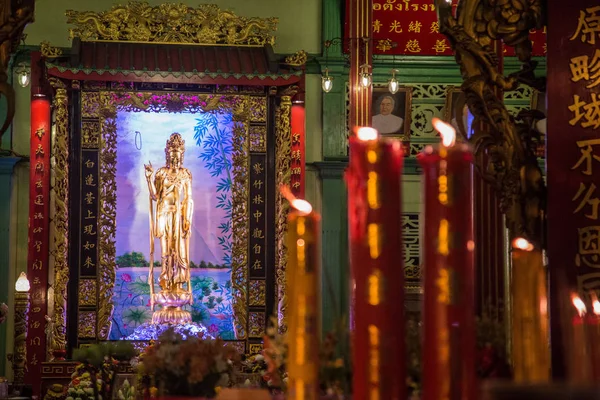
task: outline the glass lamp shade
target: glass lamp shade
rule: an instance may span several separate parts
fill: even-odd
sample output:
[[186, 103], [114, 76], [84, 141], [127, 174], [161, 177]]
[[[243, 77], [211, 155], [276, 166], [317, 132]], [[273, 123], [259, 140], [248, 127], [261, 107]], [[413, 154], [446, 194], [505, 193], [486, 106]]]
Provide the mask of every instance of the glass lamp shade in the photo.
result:
[[30, 289], [30, 285], [29, 281], [26, 276], [25, 272], [21, 272], [21, 273], [15, 284], [15, 291], [18, 292], [29, 292]]
[[326, 70], [325, 75], [322, 76], [322, 90], [327, 93], [331, 91], [333, 87], [333, 78], [329, 76], [327, 71]]
[[360, 75], [360, 83], [362, 87], [367, 88], [371, 85], [372, 80], [371, 78], [371, 74], [367, 72], [362, 72]]
[[399, 88], [399, 83], [395, 77], [392, 77], [389, 81], [388, 86], [389, 92], [392, 94], [394, 94], [398, 92]]
[[31, 77], [30, 75], [30, 71], [29, 67], [24, 64], [20, 64], [16, 70], [15, 71], [19, 85], [22, 87], [26, 87], [29, 85]]

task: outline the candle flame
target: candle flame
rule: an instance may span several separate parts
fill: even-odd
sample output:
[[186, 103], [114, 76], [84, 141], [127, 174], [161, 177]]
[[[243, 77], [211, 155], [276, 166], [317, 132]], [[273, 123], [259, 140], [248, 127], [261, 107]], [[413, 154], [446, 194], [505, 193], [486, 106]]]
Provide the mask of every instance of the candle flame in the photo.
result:
[[598, 316], [600, 316], [600, 302], [596, 294], [596, 293], [591, 292], [590, 295], [592, 301], [593, 313]]
[[456, 130], [449, 124], [445, 122], [438, 118], [433, 118], [432, 123], [433, 127], [439, 132], [442, 139], [442, 143], [444, 147], [451, 147], [455, 144], [456, 138]]
[[291, 206], [304, 215], [309, 215], [312, 211], [312, 205], [308, 201], [301, 199], [296, 198], [291, 191], [288, 186], [282, 185], [280, 189], [281, 195], [289, 201]]
[[572, 294], [572, 302], [576, 309], [580, 317], [586, 314], [587, 310], [585, 304], [581, 298], [577, 295], [576, 294]]
[[368, 141], [377, 139], [378, 135], [378, 131], [373, 128], [369, 127], [362, 127], [358, 129], [357, 134], [358, 139], [362, 141]]
[[534, 248], [533, 244], [530, 243], [527, 239], [520, 237], [513, 239], [512, 245], [514, 249], [517, 249], [525, 251], [532, 251]]

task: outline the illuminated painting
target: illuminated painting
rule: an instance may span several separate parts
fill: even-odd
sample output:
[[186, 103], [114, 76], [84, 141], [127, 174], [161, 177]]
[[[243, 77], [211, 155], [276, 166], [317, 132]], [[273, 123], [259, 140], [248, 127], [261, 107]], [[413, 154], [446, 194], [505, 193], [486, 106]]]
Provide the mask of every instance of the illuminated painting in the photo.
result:
[[[192, 174], [192, 191], [194, 203], [190, 248], [191, 281], [193, 293], [193, 303], [190, 309], [193, 322], [203, 324], [212, 335], [234, 340], [232, 317], [231, 249], [232, 245], [231, 218], [232, 207], [231, 192], [232, 114], [200, 113], [141, 113], [120, 111], [117, 117], [118, 130], [116, 183], [117, 203], [116, 230], [116, 260], [117, 268], [113, 299], [114, 309], [110, 340], [120, 339], [133, 333], [136, 327], [151, 321], [150, 290], [148, 279], [150, 252], [149, 212], [150, 202], [148, 188], [144, 174], [144, 164], [151, 163], [155, 170], [165, 165], [165, 143], [173, 132], [179, 132], [186, 143], [183, 164]], [[154, 279], [157, 283], [160, 269], [160, 254], [155, 254]], [[157, 240], [154, 248], [161, 249]]]

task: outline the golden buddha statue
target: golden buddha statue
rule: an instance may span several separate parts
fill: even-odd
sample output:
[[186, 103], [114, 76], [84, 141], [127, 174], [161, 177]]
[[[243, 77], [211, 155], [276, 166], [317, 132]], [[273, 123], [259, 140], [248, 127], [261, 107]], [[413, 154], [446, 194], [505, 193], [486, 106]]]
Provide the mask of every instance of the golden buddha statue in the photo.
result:
[[[154, 312], [152, 321], [156, 324], [170, 323], [175, 324], [191, 322], [191, 313], [180, 308], [192, 302], [192, 296], [190, 276], [189, 244], [190, 240], [193, 210], [193, 204], [191, 187], [192, 175], [187, 169], [182, 166], [185, 149], [185, 143], [179, 133], [172, 133], [165, 147], [166, 165], [154, 172], [152, 164], [145, 165], [145, 173], [150, 195], [150, 266], [149, 279], [152, 310], [155, 303], [162, 305], [162, 309]], [[156, 237], [160, 240], [161, 252], [161, 271], [158, 283], [162, 290], [159, 294], [154, 294], [154, 243]]]

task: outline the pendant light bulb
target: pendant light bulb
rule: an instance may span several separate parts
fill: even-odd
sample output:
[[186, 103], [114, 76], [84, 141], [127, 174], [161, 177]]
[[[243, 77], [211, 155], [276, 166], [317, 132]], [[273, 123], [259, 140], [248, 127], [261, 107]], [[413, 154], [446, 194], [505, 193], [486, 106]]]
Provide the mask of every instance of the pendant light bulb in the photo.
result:
[[361, 66], [360, 80], [360, 84], [363, 88], [367, 88], [371, 85], [372, 81], [372, 76], [370, 72], [369, 74], [369, 70], [370, 66], [367, 64], [365, 64]]
[[325, 72], [325, 73], [322, 77], [322, 90], [327, 93], [331, 91], [333, 87], [333, 77], [330, 77], [328, 73], [328, 69], [326, 67]]
[[15, 70], [15, 71], [17, 75], [17, 79], [20, 86], [24, 88], [28, 86], [30, 82], [31, 77], [30, 76], [30, 69], [25, 63], [21, 63]]
[[389, 91], [391, 94], [395, 94], [398, 92], [399, 88], [399, 83], [395, 76], [396, 70], [392, 70], [392, 76], [388, 83], [388, 87]]

